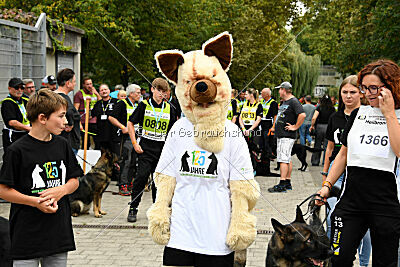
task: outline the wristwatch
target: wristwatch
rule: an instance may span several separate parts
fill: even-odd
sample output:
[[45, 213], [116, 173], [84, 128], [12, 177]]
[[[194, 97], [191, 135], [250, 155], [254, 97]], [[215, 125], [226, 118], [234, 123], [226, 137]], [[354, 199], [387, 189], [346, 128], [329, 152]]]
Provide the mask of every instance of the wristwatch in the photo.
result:
[[328, 174], [328, 172], [325, 172], [322, 171], [320, 172], [322, 176], [323, 175], [327, 176]]

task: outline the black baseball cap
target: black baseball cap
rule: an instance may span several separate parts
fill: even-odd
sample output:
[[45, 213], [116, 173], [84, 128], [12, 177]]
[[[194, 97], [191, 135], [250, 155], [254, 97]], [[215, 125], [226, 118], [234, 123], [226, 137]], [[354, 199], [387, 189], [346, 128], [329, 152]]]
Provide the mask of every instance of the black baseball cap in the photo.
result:
[[19, 78], [13, 78], [9, 80], [8, 86], [11, 87], [15, 88], [19, 85], [24, 85], [23, 81]]

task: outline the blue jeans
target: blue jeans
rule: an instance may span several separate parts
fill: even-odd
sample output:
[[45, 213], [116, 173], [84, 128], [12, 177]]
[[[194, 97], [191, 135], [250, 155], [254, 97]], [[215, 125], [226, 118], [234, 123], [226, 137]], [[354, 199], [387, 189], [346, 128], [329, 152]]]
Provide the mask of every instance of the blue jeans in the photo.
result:
[[306, 144], [305, 139], [307, 139], [311, 145], [312, 139], [309, 129], [310, 129], [311, 125], [307, 125], [303, 123], [300, 127], [299, 129], [300, 139], [300, 144], [304, 145]]
[[[369, 263], [370, 256], [372, 247], [371, 248], [370, 230], [368, 230], [365, 235], [361, 241], [359, 246], [358, 248], [359, 258], [359, 262], [360, 266], [367, 266]], [[327, 220], [327, 234], [330, 239], [331, 237], [331, 215], [334, 207], [337, 201], [337, 197], [330, 197], [332, 198], [328, 198], [327, 202], [328, 202], [331, 209], [331, 210], [328, 215]], [[339, 188], [341, 188], [343, 181], [344, 177], [344, 173], [343, 173], [334, 185], [335, 186]], [[333, 162], [331, 162], [328, 173], [329, 172], [332, 166]]]
[[14, 260], [13, 263], [13, 267], [38, 267], [40, 262], [42, 267], [66, 267], [67, 265], [67, 258], [68, 254], [69, 253], [65, 252], [63, 253], [55, 254], [47, 256], [42, 258], [38, 258], [25, 260]]

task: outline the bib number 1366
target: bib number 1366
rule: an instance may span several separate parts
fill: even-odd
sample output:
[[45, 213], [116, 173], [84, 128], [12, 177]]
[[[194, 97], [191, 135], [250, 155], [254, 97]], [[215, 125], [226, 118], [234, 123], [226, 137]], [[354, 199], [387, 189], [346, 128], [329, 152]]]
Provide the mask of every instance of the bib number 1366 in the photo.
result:
[[388, 141], [388, 136], [372, 135], [366, 135], [364, 134], [360, 136], [360, 144], [371, 144], [376, 145], [387, 146], [389, 142]]

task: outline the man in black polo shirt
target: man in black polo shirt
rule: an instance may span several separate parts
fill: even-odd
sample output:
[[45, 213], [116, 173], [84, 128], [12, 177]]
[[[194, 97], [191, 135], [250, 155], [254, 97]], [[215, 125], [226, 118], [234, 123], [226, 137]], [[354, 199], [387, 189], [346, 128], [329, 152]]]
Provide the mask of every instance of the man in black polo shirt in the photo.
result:
[[9, 82], [8, 86], [9, 94], [2, 102], [1, 108], [1, 112], [4, 123], [4, 128], [2, 137], [4, 152], [5, 153], [8, 147], [14, 142], [18, 139], [23, 136], [31, 130], [30, 122], [27, 118], [26, 109], [25, 109], [28, 99], [23, 97], [24, 84], [22, 80], [18, 78], [12, 78]]

